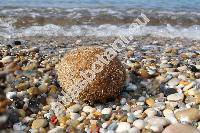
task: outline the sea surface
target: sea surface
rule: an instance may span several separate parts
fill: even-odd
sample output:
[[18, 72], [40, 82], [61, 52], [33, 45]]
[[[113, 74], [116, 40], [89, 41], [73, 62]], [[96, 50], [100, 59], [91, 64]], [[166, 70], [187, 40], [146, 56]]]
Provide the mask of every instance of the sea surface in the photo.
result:
[[[102, 36], [118, 36], [122, 35], [127, 36], [133, 36], [150, 35], [158, 37], [181, 38], [186, 38], [194, 40], [200, 40], [200, 0], [0, 0], [0, 37], [5, 38], [16, 38], [30, 36]], [[131, 32], [130, 33], [129, 27], [138, 17], [142, 21], [141, 13], [145, 14], [150, 21], [145, 25], [141, 25]]]

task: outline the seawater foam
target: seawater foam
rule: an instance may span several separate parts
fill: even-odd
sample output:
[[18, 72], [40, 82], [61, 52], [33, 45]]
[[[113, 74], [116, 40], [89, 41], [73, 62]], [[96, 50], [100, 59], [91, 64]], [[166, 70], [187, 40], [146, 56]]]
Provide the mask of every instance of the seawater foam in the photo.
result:
[[190, 27], [185, 28], [183, 27], [177, 27], [169, 25], [163, 26], [141, 26], [133, 28], [130, 32], [129, 25], [115, 25], [107, 24], [95, 26], [87, 25], [76, 25], [63, 27], [61, 26], [50, 24], [46, 24], [48, 25], [40, 26], [33, 26], [23, 29], [17, 29], [12, 27], [8, 27], [4, 29], [4, 31], [0, 32], [0, 37], [11, 38], [21, 37], [30, 36], [95, 36], [99, 37], [118, 36], [122, 35], [127, 36], [136, 36], [151, 35], [157, 37], [162, 37], [175, 38], [177, 37], [191, 39], [196, 40], [200, 40], [200, 25], [194, 25]]

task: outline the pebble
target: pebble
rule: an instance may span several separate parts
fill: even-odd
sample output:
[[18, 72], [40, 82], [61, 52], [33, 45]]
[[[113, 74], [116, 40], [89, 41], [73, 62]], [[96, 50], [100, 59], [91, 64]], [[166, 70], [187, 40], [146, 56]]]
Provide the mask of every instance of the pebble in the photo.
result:
[[82, 110], [84, 112], [89, 113], [93, 111], [93, 108], [90, 106], [84, 106]]
[[176, 124], [170, 125], [164, 129], [165, 130], [161, 133], [199, 133], [200, 131], [189, 125], [186, 125], [178, 123]]
[[194, 82], [192, 82], [190, 83], [183, 88], [183, 92], [184, 91], [191, 89], [194, 85]]
[[30, 96], [34, 96], [39, 94], [40, 92], [38, 88], [36, 87], [32, 87], [28, 89], [27, 92], [28, 92]]
[[157, 113], [157, 111], [153, 108], [149, 108], [145, 110], [144, 113], [146, 113], [148, 117], [151, 117], [156, 115]]
[[120, 101], [121, 105], [125, 105], [126, 103], [126, 98], [122, 98]]
[[162, 117], [159, 117], [155, 116], [153, 117], [147, 118], [149, 117], [145, 118], [145, 120], [144, 121], [151, 125], [160, 125], [165, 126], [169, 124], [169, 122], [166, 118]]
[[140, 133], [140, 130], [138, 128], [134, 127], [133, 126], [130, 130], [129, 128], [129, 133]]
[[48, 123], [46, 119], [37, 119], [35, 120], [34, 120], [31, 127], [34, 129], [38, 129], [42, 127], [46, 127]]
[[71, 112], [72, 112], [76, 113], [79, 112], [82, 108], [83, 107], [79, 104], [75, 104], [71, 106], [67, 109]]
[[64, 128], [63, 128], [59, 126], [57, 126], [57, 127], [52, 129], [47, 132], [49, 133], [65, 133]]
[[71, 111], [70, 116], [70, 118], [73, 120], [75, 120], [79, 118], [80, 116], [80, 114], [76, 113], [72, 113]]
[[175, 94], [168, 95], [167, 98], [168, 101], [183, 101], [184, 95], [185, 94], [179, 93], [173, 93]]
[[157, 133], [163, 132], [161, 131], [164, 129], [162, 125], [151, 125], [150, 129], [154, 132]]
[[139, 129], [143, 129], [145, 126], [145, 121], [143, 120], [137, 119], [139, 120], [135, 120], [133, 123], [134, 126]]
[[104, 108], [101, 113], [103, 114], [107, 114], [110, 115], [112, 111], [112, 108]]
[[118, 126], [119, 125], [115, 122], [114, 122], [110, 124], [107, 129], [110, 130], [115, 130]]
[[200, 120], [200, 110], [199, 110], [195, 108], [188, 108], [190, 109], [186, 109], [178, 111], [175, 113], [176, 118], [181, 121], [191, 122]]
[[117, 130], [116, 128], [116, 133], [123, 133], [124, 132], [125, 133], [129, 131], [131, 127], [129, 123], [125, 122], [120, 122], [118, 125]]
[[12, 62], [13, 61], [13, 57], [11, 56], [6, 56], [2, 58], [1, 62], [5, 64], [8, 63]]
[[13, 129], [17, 132], [17, 131], [20, 132], [18, 131], [23, 131], [27, 128], [26, 127], [25, 125], [22, 125], [21, 121], [20, 123], [16, 123], [13, 125]]
[[155, 103], [155, 101], [151, 98], [147, 98], [149, 99], [145, 99], [147, 100], [145, 101], [148, 106], [152, 107]]
[[173, 79], [169, 80], [167, 84], [170, 86], [174, 87], [179, 84], [180, 80], [181, 79], [175, 78], [171, 78]]

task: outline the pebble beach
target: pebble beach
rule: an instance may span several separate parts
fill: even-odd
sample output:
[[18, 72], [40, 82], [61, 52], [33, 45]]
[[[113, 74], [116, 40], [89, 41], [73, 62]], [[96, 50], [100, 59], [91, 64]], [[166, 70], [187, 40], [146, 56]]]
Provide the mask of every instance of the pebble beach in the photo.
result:
[[118, 96], [103, 103], [94, 103], [92, 104], [80, 102], [69, 102], [66, 104], [59, 103], [66, 111], [57, 113], [53, 107], [55, 102], [58, 102], [58, 97], [61, 93], [62, 88], [58, 82], [55, 66], [68, 50], [81, 46], [101, 46], [106, 47], [116, 39], [116, 37], [88, 37], [82, 36], [78, 37], [31, 37], [16, 39], [0, 40], [0, 115], [0, 128], [2, 133], [14, 132], [49, 133], [109, 133], [161, 133], [200, 133], [200, 41], [180, 38], [168, 38], [145, 36], [135, 37], [119, 55], [121, 62], [125, 65], [127, 79], [124, 87], [122, 91]]

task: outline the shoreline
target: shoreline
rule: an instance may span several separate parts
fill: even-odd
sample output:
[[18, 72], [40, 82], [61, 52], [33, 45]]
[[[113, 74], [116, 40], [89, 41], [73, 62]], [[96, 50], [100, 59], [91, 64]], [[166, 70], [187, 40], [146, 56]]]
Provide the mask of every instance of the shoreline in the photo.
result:
[[[178, 38], [174, 39], [168, 38], [145, 36], [136, 37], [132, 40], [124, 51], [119, 56], [128, 56], [128, 60], [121, 59], [126, 66], [128, 79], [126, 86], [116, 99], [102, 103], [96, 103], [93, 105], [78, 103], [67, 103], [64, 108], [66, 109], [67, 115], [61, 119], [67, 119], [64, 123], [49, 104], [55, 102], [62, 89], [59, 85], [54, 67], [59, 61], [62, 56], [70, 49], [81, 46], [94, 45], [106, 47], [117, 39], [117, 37], [31, 37], [15, 39], [0, 40], [1, 56], [3, 65], [0, 69], [3, 71], [9, 70], [11, 74], [6, 78], [0, 74], [1, 80], [1, 86], [9, 99], [14, 100], [7, 106], [14, 107], [14, 111], [9, 107], [9, 118], [5, 126], [11, 127], [5, 131], [17, 131], [21, 130], [25, 131], [45, 131], [52, 130], [60, 131], [64, 130], [77, 132], [77, 130], [86, 132], [98, 130], [102, 132], [127, 130], [140, 131], [163, 131], [169, 125], [173, 126], [172, 122], [186, 123], [190, 126], [185, 129], [191, 129], [195, 130], [200, 129], [199, 120], [199, 109], [198, 109], [200, 93], [198, 89], [200, 81], [200, 74], [199, 70], [200, 60], [200, 41]], [[174, 127], [181, 129], [181, 124]], [[166, 110], [173, 115], [168, 116]], [[152, 121], [157, 124], [152, 126]], [[13, 42], [18, 40], [22, 43]], [[188, 116], [188, 120], [183, 119]], [[111, 128], [114, 124], [115, 128]]]

